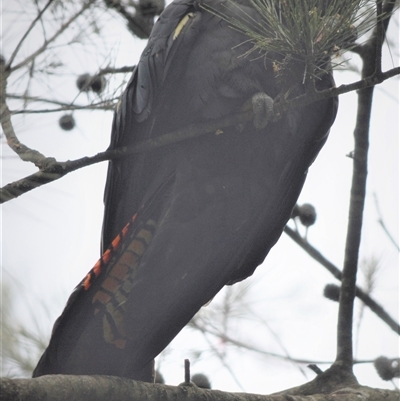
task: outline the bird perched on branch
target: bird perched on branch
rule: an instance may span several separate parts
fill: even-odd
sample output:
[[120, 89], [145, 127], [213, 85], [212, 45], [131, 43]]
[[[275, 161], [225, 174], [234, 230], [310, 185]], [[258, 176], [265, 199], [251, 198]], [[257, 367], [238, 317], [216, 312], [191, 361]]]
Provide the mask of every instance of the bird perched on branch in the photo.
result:
[[[232, 28], [225, 18], [237, 18], [238, 12], [260, 22], [260, 15], [249, 0], [176, 0], [164, 10], [154, 27], [148, 43], [116, 110], [112, 130], [111, 148], [132, 147], [147, 140], [149, 145], [146, 151], [110, 161], [105, 194], [105, 212], [103, 230], [103, 256], [73, 292], [62, 314], [55, 323], [50, 343], [34, 372], [34, 376], [49, 374], [108, 374], [152, 382], [152, 362], [204, 304], [214, 297], [223, 286], [242, 280], [251, 275], [279, 238], [302, 188], [308, 169], [323, 145], [336, 115], [337, 99], [331, 98], [289, 111], [273, 119], [272, 100], [304, 94], [305, 68], [298, 62], [291, 63], [285, 54], [258, 52], [244, 32]], [[328, 62], [322, 60], [313, 80], [318, 90], [330, 88], [333, 84]], [[172, 145], [158, 146], [156, 142], [166, 134], [174, 137]], [[290, 88], [286, 87], [277, 64], [285, 67], [285, 76], [290, 76]], [[185, 137], [199, 126], [206, 133], [190, 138]], [[247, 115], [249, 109], [253, 116], [250, 120], [236, 116]], [[183, 136], [176, 140], [174, 133]]]

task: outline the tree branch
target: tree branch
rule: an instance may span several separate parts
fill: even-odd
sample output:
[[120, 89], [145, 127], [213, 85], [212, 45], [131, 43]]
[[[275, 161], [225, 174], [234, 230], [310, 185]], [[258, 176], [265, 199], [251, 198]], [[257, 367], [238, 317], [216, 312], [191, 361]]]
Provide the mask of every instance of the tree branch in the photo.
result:
[[23, 94], [19, 95], [13, 94], [6, 94], [6, 98], [22, 100], [29, 102], [38, 102], [52, 104], [62, 106], [58, 109], [38, 110], [15, 110], [11, 111], [11, 115], [27, 113], [39, 113], [58, 112], [68, 110], [80, 110], [84, 109], [93, 110], [114, 110], [116, 104], [119, 99], [119, 97], [103, 100], [99, 102], [86, 105], [76, 105], [72, 103], [63, 102], [55, 100], [49, 99], [33, 96], [28, 96]]
[[193, 384], [187, 385], [172, 386], [134, 381], [126, 378], [107, 376], [50, 375], [32, 379], [0, 379], [0, 393], [3, 399], [9, 401], [82, 401], [97, 401], [114, 399], [121, 401], [184, 401], [197, 401], [201, 400], [214, 401], [328, 401], [332, 400], [339, 401], [358, 401], [362, 399], [393, 401], [398, 401], [398, 393], [394, 391], [377, 389], [367, 387], [349, 388], [340, 388], [330, 394], [316, 394], [311, 396], [303, 395], [284, 395], [286, 394], [263, 395], [240, 393], [231, 393], [215, 390], [203, 390]]
[[383, 217], [380, 209], [377, 195], [374, 193], [375, 206], [379, 217], [378, 222], [381, 226], [387, 236], [396, 249], [400, 252], [400, 247], [392, 235], [389, 231], [383, 219]]
[[165, 5], [165, 0], [154, 0], [145, 4], [141, 1], [136, 3], [132, 2], [131, 4], [135, 9], [135, 13], [130, 12], [129, 9], [124, 6], [121, 1], [109, 0], [104, 0], [107, 7], [113, 8], [116, 11], [127, 21], [127, 27], [131, 32], [135, 36], [142, 39], [147, 39], [151, 32], [154, 22], [155, 15], [160, 15]]
[[[0, 203], [4, 203], [40, 186], [56, 180], [71, 172], [83, 167], [89, 166], [96, 163], [145, 151], [150, 151], [157, 148], [206, 134], [215, 133], [221, 133], [221, 129], [251, 120], [254, 116], [252, 112], [248, 112], [225, 117], [217, 121], [213, 121], [189, 126], [167, 134], [142, 142], [131, 148], [124, 148], [102, 152], [92, 157], [86, 157], [72, 161], [62, 162], [58, 162], [52, 158], [47, 158], [43, 156], [46, 167], [41, 169], [41, 171], [9, 184], [0, 189]], [[400, 66], [381, 74], [378, 79], [373, 77], [366, 80], [361, 80], [349, 85], [341, 85], [340, 87], [300, 96], [292, 100], [280, 101], [274, 105], [274, 118], [279, 119], [282, 114], [290, 109], [302, 107], [315, 101], [331, 97], [354, 90], [371, 86], [381, 82], [394, 76], [400, 74]]]
[[8, 62], [7, 61], [6, 70], [8, 70], [9, 69], [16, 56], [24, 41], [27, 37], [36, 24], [37, 21], [40, 20], [44, 13], [54, 0], [48, 0], [47, 4], [45, 5], [43, 9], [39, 11], [37, 17], [33, 20], [31, 24], [24, 34], [11, 55]]
[[[76, 20], [79, 16], [95, 2], [95, 0], [90, 0], [82, 6], [80, 10], [65, 22], [50, 39], [44, 41], [42, 46], [23, 61], [11, 68], [11, 62], [6, 65], [0, 65], [0, 70], [1, 74], [0, 81], [0, 121], [9, 146], [24, 161], [28, 161], [33, 163], [43, 171], [46, 167], [54, 164], [55, 158], [48, 158], [39, 152], [28, 147], [20, 142], [14, 130], [11, 120], [11, 114], [6, 101], [7, 94], [6, 90], [7, 86], [7, 81], [11, 73], [16, 70], [25, 65], [41, 53], [46, 50], [47, 46], [52, 42], [69, 27], [72, 22]], [[43, 13], [50, 4], [48, 1], [47, 5], [32, 23], [18, 45], [16, 50], [11, 57], [12, 62], [17, 53], [18, 48], [29, 33], [38, 19], [40, 19]]]
[[[328, 270], [334, 277], [340, 281], [342, 280], [342, 271], [327, 259], [314, 247], [298, 233], [288, 226], [283, 229], [285, 233], [302, 248], [312, 257]], [[384, 308], [380, 305], [361, 289], [356, 286], [356, 296], [378, 316], [383, 321], [394, 331], [398, 334], [400, 334], [400, 325], [386, 312]]]
[[[358, 259], [361, 236], [366, 189], [368, 157], [370, 120], [371, 115], [374, 86], [358, 90], [358, 108], [356, 126], [354, 133], [355, 147], [353, 159], [353, 176], [350, 197], [349, 219], [345, 250], [344, 264], [342, 274], [342, 283], [339, 302], [337, 339], [337, 353], [334, 365], [351, 373], [353, 364], [353, 346], [352, 342], [354, 298], [356, 294], [356, 280], [358, 264]], [[364, 46], [361, 55], [363, 63], [362, 80], [367, 80], [371, 77], [379, 78], [381, 74], [381, 50], [385, 35], [385, 26], [387, 27], [390, 18], [381, 19], [382, 11], [382, 0], [377, 0], [377, 25], [372, 36]], [[394, 6], [394, 1], [388, 1], [385, 10], [390, 16]]]
[[13, 115], [22, 114], [38, 114], [53, 113], [65, 111], [84, 110], [93, 110], [114, 111], [116, 103], [112, 103], [108, 104], [108, 101], [98, 103], [94, 104], [90, 104], [86, 106], [80, 105], [66, 105], [58, 108], [50, 109], [43, 109], [35, 110], [29, 109], [13, 111], [11, 112]]
[[32, 162], [39, 167], [46, 158], [44, 155], [37, 151], [29, 148], [20, 142], [14, 130], [11, 120], [11, 113], [6, 102], [6, 92], [7, 80], [9, 76], [10, 72], [5, 70], [4, 66], [0, 66], [0, 71], [1, 75], [0, 82], [0, 120], [2, 128], [8, 144], [13, 151], [24, 161], [28, 161]]
[[[22, 179], [7, 185], [0, 189], [0, 203], [4, 203], [40, 186], [56, 180], [71, 172], [84, 167], [104, 161], [122, 157], [137, 153], [146, 152], [165, 146], [179, 142], [186, 139], [193, 138], [206, 134], [216, 133], [223, 134], [222, 128], [238, 124], [241, 122], [252, 120], [253, 116], [253, 112], [248, 112], [226, 117], [218, 120], [205, 123], [194, 124], [160, 136], [141, 142], [130, 148], [125, 147], [113, 150], [109, 150], [101, 152], [94, 156], [77, 159], [72, 161], [58, 162], [53, 158], [47, 158], [40, 154], [43, 158], [39, 159], [40, 171]], [[29, 149], [28, 156], [36, 152]], [[28, 149], [25, 146], [24, 150]]]
[[133, 66], [128, 66], [116, 68], [108, 67], [100, 69], [99, 72], [100, 75], [111, 74], [122, 73], [126, 73], [133, 72], [133, 71], [136, 66], [135, 65]]
[[15, 66], [11, 67], [9, 62], [9, 71], [12, 72], [24, 66], [34, 59], [43, 52], [47, 49], [48, 45], [56, 40], [67, 28], [93, 4], [97, 0], [90, 0], [82, 6], [80, 10], [76, 13], [63, 24], [61, 26], [54, 34], [52, 37], [47, 40], [45, 40], [41, 47], [40, 47], [34, 52], [29, 56]]
[[364, 77], [360, 80], [350, 84], [343, 84], [338, 87], [320, 91], [316, 91], [299, 96], [293, 99], [287, 100], [274, 104], [274, 113], [276, 117], [283, 113], [289, 110], [310, 104], [316, 101], [322, 100], [337, 96], [346, 93], [360, 90], [375, 86], [383, 82], [388, 79], [400, 74], [400, 67], [396, 67], [383, 73], [373, 75]]
[[[311, 360], [300, 358], [296, 358], [286, 355], [279, 354], [264, 350], [248, 343], [237, 340], [215, 329], [213, 330], [207, 322], [200, 325], [197, 321], [199, 319], [192, 319], [189, 324], [190, 327], [194, 329], [199, 331], [204, 334], [209, 334], [216, 337], [222, 341], [233, 345], [239, 348], [243, 349], [267, 356], [280, 359], [286, 361], [293, 362], [299, 364], [332, 364], [332, 361], [321, 361]], [[354, 363], [356, 364], [373, 363], [375, 360], [355, 360]]]

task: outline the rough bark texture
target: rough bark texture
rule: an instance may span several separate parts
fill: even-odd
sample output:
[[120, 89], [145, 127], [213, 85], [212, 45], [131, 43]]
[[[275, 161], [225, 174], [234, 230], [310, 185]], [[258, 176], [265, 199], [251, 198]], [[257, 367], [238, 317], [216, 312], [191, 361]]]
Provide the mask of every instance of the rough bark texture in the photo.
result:
[[1, 379], [0, 384], [0, 401], [82, 401], [110, 401], [114, 400], [123, 401], [176, 401], [180, 400], [193, 401], [289, 401], [398, 401], [400, 392], [372, 388], [360, 386], [351, 388], [345, 387], [327, 394], [301, 395], [278, 394], [272, 395], [262, 395], [224, 392], [216, 390], [203, 390], [195, 386], [170, 386], [158, 384], [152, 384], [108, 376], [81, 376], [54, 375], [31, 379]]

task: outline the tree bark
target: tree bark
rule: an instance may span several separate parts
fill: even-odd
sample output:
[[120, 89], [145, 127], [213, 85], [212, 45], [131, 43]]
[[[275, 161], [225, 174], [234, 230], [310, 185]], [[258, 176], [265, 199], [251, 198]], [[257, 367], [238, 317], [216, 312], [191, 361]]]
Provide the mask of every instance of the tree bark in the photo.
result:
[[84, 376], [62, 375], [50, 375], [32, 379], [0, 379], [0, 401], [82, 401], [108, 401], [112, 400], [125, 401], [177, 401], [181, 400], [190, 401], [297, 401], [360, 401], [364, 400], [373, 401], [399, 401], [399, 392], [372, 388], [361, 386], [354, 388], [345, 387], [328, 394], [316, 394], [311, 396], [299, 395], [291, 395], [283, 393], [272, 395], [263, 395], [240, 393], [232, 393], [215, 390], [203, 390], [193, 384], [187, 385], [172, 386], [134, 381], [129, 379], [107, 376]]

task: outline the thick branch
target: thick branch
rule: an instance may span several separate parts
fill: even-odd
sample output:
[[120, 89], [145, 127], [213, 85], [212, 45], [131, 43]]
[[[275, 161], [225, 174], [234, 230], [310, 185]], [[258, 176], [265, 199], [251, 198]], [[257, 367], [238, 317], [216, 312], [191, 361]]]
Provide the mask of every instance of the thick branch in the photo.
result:
[[9, 71], [5, 71], [4, 66], [0, 66], [0, 71], [1, 75], [0, 80], [0, 121], [5, 137], [6, 135], [7, 142], [10, 147], [21, 159], [25, 161], [29, 161], [33, 162], [36, 166], [40, 166], [41, 163], [46, 157], [39, 152], [31, 149], [26, 146], [20, 142], [14, 130], [11, 119], [11, 113], [6, 102], [6, 94], [7, 80], [9, 76], [10, 72]]
[[[352, 373], [353, 359], [353, 347], [352, 340], [354, 299], [356, 292], [356, 280], [358, 264], [359, 249], [361, 241], [362, 224], [366, 190], [370, 123], [374, 86], [358, 90], [358, 108], [356, 126], [354, 133], [355, 146], [353, 160], [353, 175], [350, 196], [349, 218], [342, 275], [342, 284], [340, 293], [338, 319], [337, 344], [337, 352], [335, 364]], [[382, 0], [377, 0], [377, 26], [368, 42], [362, 48], [361, 57], [363, 62], [362, 81], [371, 77], [379, 78], [381, 74], [381, 53], [386, 31], [390, 18], [381, 19], [382, 9]], [[394, 6], [394, 1], [388, 1], [385, 5], [385, 11], [390, 15]]]
[[9, 401], [48, 401], [52, 400], [63, 401], [99, 401], [103, 400], [136, 401], [184, 401], [279, 401], [328, 401], [332, 400], [339, 401], [358, 401], [362, 399], [393, 401], [398, 401], [398, 393], [387, 390], [374, 389], [366, 387], [350, 388], [343, 388], [330, 394], [318, 394], [310, 396], [298, 395], [288, 396], [284, 394], [268, 395], [262, 395], [239, 393], [231, 393], [214, 390], [203, 390], [194, 385], [184, 386], [171, 386], [138, 382], [129, 379], [107, 376], [82, 376], [53, 375], [30, 379], [0, 379], [0, 392], [2, 399]]

